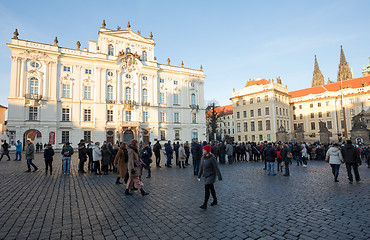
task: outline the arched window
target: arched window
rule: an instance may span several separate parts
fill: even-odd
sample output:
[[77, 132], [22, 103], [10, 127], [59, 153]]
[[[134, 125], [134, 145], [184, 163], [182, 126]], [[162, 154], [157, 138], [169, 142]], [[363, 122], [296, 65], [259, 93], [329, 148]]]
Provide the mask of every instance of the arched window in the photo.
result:
[[126, 87], [125, 92], [125, 99], [126, 101], [130, 101], [131, 99], [131, 88], [130, 87]]
[[147, 52], [146, 51], [142, 51], [142, 59], [143, 61], [147, 61]]
[[108, 56], [114, 56], [114, 49], [113, 45], [109, 44], [111, 45], [108, 45]]
[[191, 95], [191, 105], [196, 105], [196, 96], [193, 92]]
[[126, 53], [131, 53], [131, 49], [130, 48], [126, 48]]
[[108, 85], [107, 88], [107, 100], [113, 100], [113, 86], [112, 85]]
[[145, 102], [143, 103], [148, 102], [148, 93], [147, 89], [143, 89], [142, 94], [142, 102]]
[[32, 77], [29, 82], [30, 86], [29, 91], [30, 94], [38, 94], [39, 82], [37, 78], [33, 77]]

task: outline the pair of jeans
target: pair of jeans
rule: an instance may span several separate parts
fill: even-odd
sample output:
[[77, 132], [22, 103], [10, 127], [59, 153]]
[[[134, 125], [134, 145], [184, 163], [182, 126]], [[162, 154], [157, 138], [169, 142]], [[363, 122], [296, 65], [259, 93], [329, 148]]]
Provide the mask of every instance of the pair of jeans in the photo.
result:
[[330, 164], [331, 168], [332, 168], [332, 172], [335, 178], [336, 181], [337, 179], [339, 174], [340, 164]]
[[197, 176], [199, 172], [199, 169], [200, 159], [195, 159], [194, 162], [194, 166], [193, 164], [194, 168], [194, 175], [196, 175]]
[[289, 170], [289, 163], [286, 163], [285, 161], [285, 174], [283, 175], [288, 176], [290, 175]]
[[66, 174], [70, 174], [70, 173], [71, 157], [64, 157], [62, 158], [63, 164], [63, 173]]
[[28, 170], [31, 171], [31, 167], [30, 166], [34, 167], [34, 169], [38, 169], [37, 168], [35, 164], [33, 164], [32, 160], [34, 159], [27, 159], [27, 162]]
[[216, 193], [214, 188], [214, 184], [205, 184], [205, 197], [203, 205], [207, 205], [208, 200], [209, 200], [210, 194], [211, 192], [214, 202], [218, 201], [217, 200]]
[[348, 176], [348, 180], [351, 182], [353, 182], [353, 176], [351, 170], [352, 167], [355, 175], [355, 178], [357, 182], [360, 181], [360, 177], [358, 169], [358, 167], [357, 163], [346, 163], [346, 167]]
[[171, 166], [171, 164], [172, 154], [167, 154], [167, 160], [166, 164], [167, 166]]
[[274, 164], [274, 162], [267, 162], [267, 175], [275, 175]]
[[302, 162], [299, 155], [297, 155], [296, 157], [295, 155], [295, 159], [297, 162], [297, 167], [299, 164], [302, 165]]
[[232, 164], [233, 160], [233, 156], [231, 155], [229, 156], [228, 154], [228, 163], [231, 164]]
[[[22, 157], [22, 152], [18, 151], [16, 151], [16, 156], [15, 160], [17, 160], [21, 161]], [[18, 158], [19, 155], [19, 160]]]
[[221, 153], [220, 156], [220, 162], [221, 164], [225, 164], [225, 153]]

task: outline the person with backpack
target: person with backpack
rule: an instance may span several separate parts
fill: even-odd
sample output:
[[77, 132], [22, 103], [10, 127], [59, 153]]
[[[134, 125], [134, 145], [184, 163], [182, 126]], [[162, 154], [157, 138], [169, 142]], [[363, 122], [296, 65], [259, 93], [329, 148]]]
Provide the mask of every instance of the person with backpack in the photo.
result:
[[63, 173], [68, 175], [70, 174], [71, 162], [71, 157], [74, 153], [74, 151], [72, 147], [71, 147], [69, 142], [67, 142], [63, 147], [61, 152], [62, 156], [63, 166]]
[[277, 156], [276, 150], [272, 147], [272, 143], [268, 143], [267, 147], [265, 147], [264, 152], [264, 158], [266, 162], [267, 171], [267, 175], [271, 175], [276, 176], [274, 166], [275, 159]]
[[52, 175], [52, 165], [54, 153], [54, 149], [53, 151], [52, 146], [51, 144], [47, 144], [47, 148], [44, 151], [45, 168], [45, 175], [49, 174], [48, 173], [48, 168], [50, 168], [50, 175]]
[[278, 173], [279, 171], [281, 172], [283, 171], [282, 162], [282, 154], [281, 156], [282, 151], [281, 147], [279, 144], [276, 148], [277, 157], [276, 155], [277, 163], [277, 169]]

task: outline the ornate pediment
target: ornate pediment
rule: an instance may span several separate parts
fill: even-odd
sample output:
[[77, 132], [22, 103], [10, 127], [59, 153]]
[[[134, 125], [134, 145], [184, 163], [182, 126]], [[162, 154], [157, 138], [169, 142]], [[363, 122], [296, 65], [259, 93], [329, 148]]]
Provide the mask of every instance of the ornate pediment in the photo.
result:
[[35, 50], [26, 50], [23, 52], [18, 54], [21, 56], [29, 59], [40, 60], [53, 59], [50, 56], [43, 52]]
[[67, 76], [61, 77], [61, 82], [60, 80], [61, 84], [72, 84], [74, 79], [70, 77], [69, 76], [68, 74]]
[[83, 80], [83, 85], [86, 86], [92, 86], [95, 82], [95, 81], [89, 78]]
[[26, 72], [28, 75], [38, 76], [36, 77], [41, 77], [45, 74], [41, 72], [36, 69], [32, 69]]
[[114, 31], [107, 33], [110, 35], [112, 35], [118, 37], [125, 38], [125, 39], [137, 41], [146, 43], [151, 44], [153, 44], [153, 41], [143, 37], [138, 34], [133, 32], [134, 31], [128, 30], [122, 30], [118, 31]]
[[135, 54], [130, 53], [126, 53], [122, 50], [123, 51], [119, 52], [117, 60], [117, 64], [125, 71], [123, 72], [129, 73], [139, 69], [141, 66], [142, 65], [139, 57], [136, 52]]

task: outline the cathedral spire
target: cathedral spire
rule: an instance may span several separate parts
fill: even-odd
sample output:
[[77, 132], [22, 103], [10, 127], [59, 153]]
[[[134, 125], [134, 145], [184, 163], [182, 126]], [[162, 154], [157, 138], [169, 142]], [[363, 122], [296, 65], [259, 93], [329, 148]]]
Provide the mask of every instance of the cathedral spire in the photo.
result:
[[353, 78], [353, 76], [351, 72], [348, 64], [346, 60], [342, 46], [341, 47], [340, 58], [339, 71], [338, 69], [337, 81], [343, 81], [348, 80]]
[[324, 84], [324, 79], [323, 75], [320, 70], [319, 67], [316, 56], [315, 54], [314, 73], [313, 71], [312, 87], [324, 85], [325, 83]]

